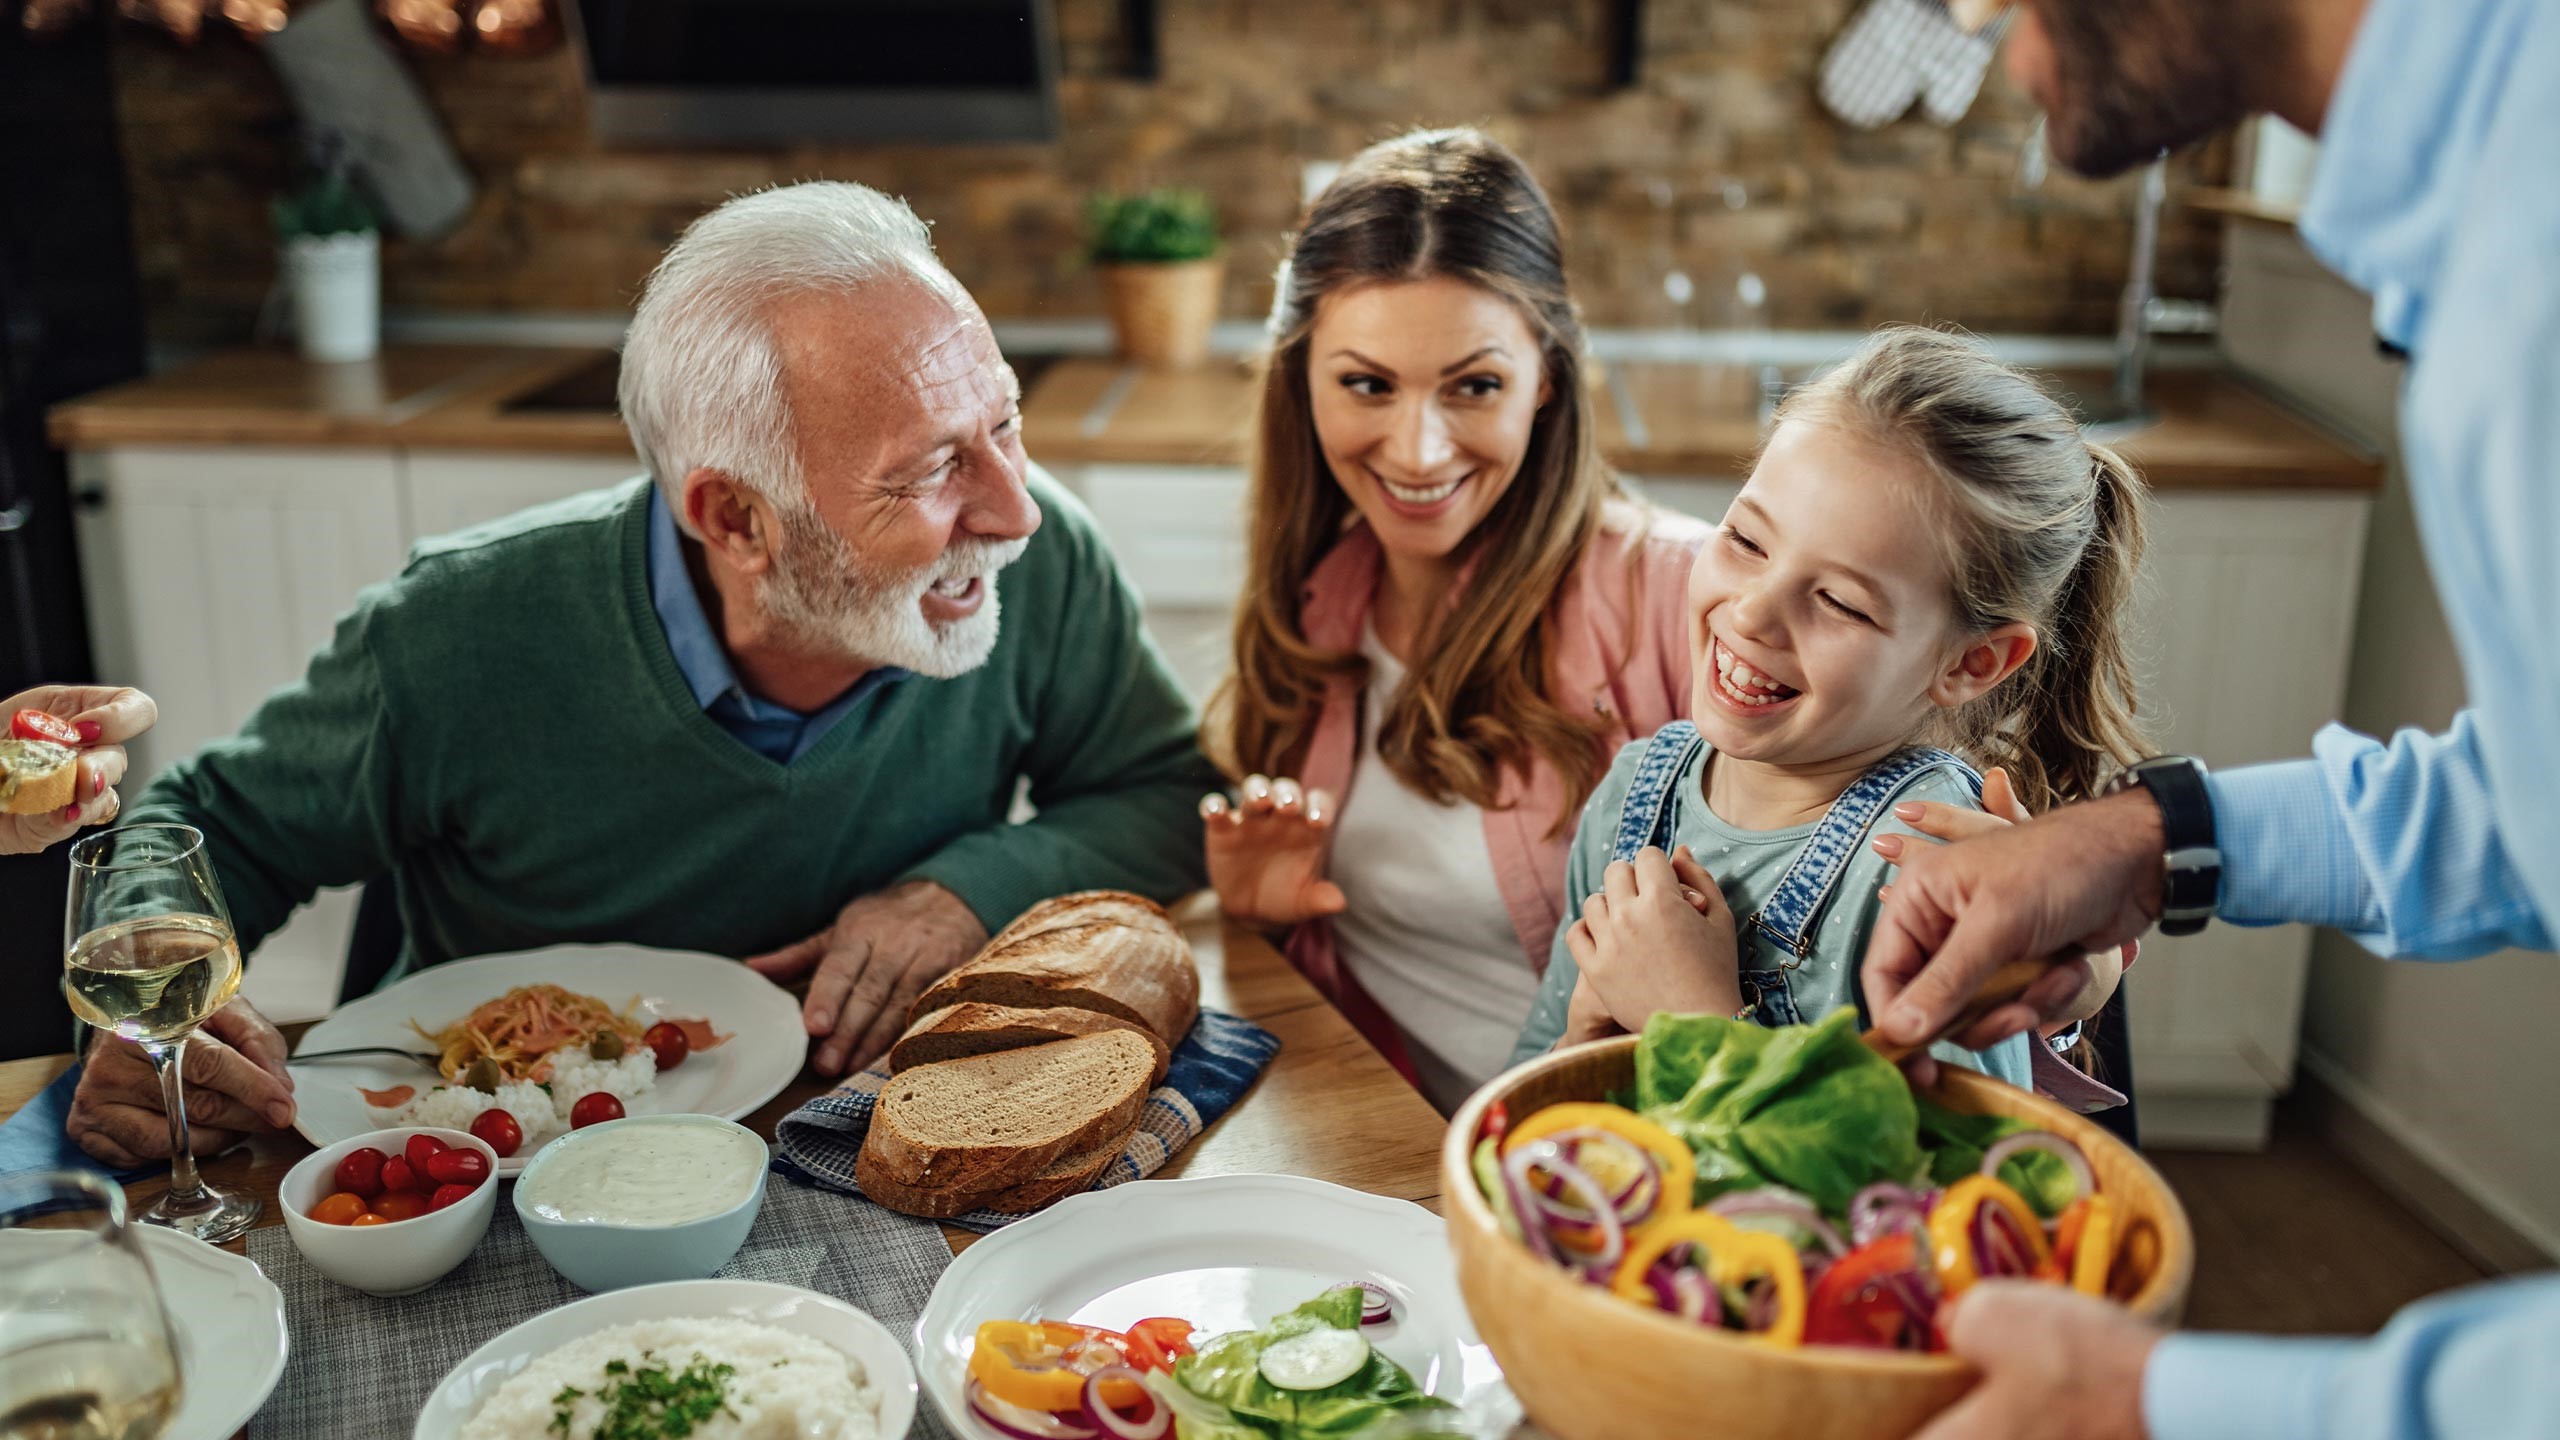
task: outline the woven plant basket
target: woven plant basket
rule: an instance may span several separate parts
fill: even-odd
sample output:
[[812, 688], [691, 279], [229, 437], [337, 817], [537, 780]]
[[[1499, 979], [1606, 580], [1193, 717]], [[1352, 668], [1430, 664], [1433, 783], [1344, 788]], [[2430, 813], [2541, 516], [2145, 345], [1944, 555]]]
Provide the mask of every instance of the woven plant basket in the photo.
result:
[[1211, 330], [1217, 318], [1224, 266], [1223, 255], [1194, 261], [1098, 265], [1121, 358], [1155, 368], [1180, 369], [1198, 366], [1207, 356]]

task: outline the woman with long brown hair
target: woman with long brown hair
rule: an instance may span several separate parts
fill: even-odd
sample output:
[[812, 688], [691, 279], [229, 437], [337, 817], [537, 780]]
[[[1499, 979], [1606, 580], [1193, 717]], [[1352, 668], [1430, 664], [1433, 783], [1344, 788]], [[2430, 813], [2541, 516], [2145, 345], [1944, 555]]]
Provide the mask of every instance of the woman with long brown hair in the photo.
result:
[[1235, 672], [1213, 703], [1203, 739], [1240, 791], [1203, 798], [1210, 874], [1230, 918], [1286, 931], [1290, 959], [1445, 1111], [1502, 1066], [1534, 995], [1564, 909], [1564, 861], [1580, 808], [1618, 747], [1680, 715], [1691, 682], [1682, 586], [1707, 527], [1633, 501], [1596, 452], [1580, 317], [1567, 289], [1557, 221], [1543, 192], [1515, 155], [1481, 133], [1457, 129], [1414, 133], [1364, 150], [1311, 205], [1281, 271], [1254, 446], [1247, 583], [1237, 627]]

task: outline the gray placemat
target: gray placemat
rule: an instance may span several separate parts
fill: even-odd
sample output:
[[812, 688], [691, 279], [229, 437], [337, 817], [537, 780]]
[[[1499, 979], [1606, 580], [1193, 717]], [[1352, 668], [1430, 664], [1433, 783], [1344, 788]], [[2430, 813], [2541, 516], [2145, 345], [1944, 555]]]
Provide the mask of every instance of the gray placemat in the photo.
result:
[[[426, 1398], [449, 1371], [474, 1349], [517, 1323], [585, 1296], [540, 1259], [503, 1194], [484, 1240], [463, 1264], [423, 1293], [379, 1299], [331, 1282], [306, 1263], [283, 1226], [260, 1229], [248, 1236], [248, 1255], [283, 1293], [290, 1338], [289, 1362], [274, 1392], [246, 1429], [252, 1440], [317, 1440], [317, 1436], [391, 1440], [409, 1435]], [[718, 1276], [798, 1286], [841, 1298], [874, 1316], [910, 1350], [916, 1320], [952, 1255], [938, 1225], [890, 1212], [869, 1201], [799, 1184], [778, 1172], [769, 1176], [765, 1202], [747, 1242]], [[925, 1402], [910, 1434], [922, 1440], [950, 1440], [950, 1433]]]

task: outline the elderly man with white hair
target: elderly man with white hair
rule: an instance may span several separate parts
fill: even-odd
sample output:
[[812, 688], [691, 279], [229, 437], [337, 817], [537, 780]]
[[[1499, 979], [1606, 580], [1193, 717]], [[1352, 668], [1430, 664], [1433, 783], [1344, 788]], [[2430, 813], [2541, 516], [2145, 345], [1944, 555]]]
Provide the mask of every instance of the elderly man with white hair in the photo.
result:
[[[132, 813], [203, 828], [245, 951], [321, 887], [390, 877], [405, 935], [400, 969], [563, 942], [612, 941], [738, 955], [775, 979], [811, 978], [803, 1016], [824, 1072], [864, 1063], [894, 1040], [912, 998], [1033, 901], [1070, 890], [1116, 886], [1168, 899], [1202, 882], [1194, 796], [1216, 777], [1196, 755], [1193, 710], [1141, 626], [1138, 602], [1085, 511], [1024, 457], [1017, 384], [978, 308], [933, 255], [924, 226], [900, 203], [856, 184], [808, 183], [736, 199], [693, 224], [652, 277], [625, 344], [621, 409], [649, 476], [419, 546], [399, 576], [366, 592], [299, 683], [272, 696], [242, 729], [154, 780]], [[238, 1003], [188, 1055], [196, 1149], [292, 1121], [292, 1099], [275, 1030]], [[84, 1149], [115, 1164], [166, 1154], [157, 1079], [126, 1041], [95, 1043], [69, 1121]], [[1009, 808], [1025, 780], [1037, 815], [1013, 824]]]

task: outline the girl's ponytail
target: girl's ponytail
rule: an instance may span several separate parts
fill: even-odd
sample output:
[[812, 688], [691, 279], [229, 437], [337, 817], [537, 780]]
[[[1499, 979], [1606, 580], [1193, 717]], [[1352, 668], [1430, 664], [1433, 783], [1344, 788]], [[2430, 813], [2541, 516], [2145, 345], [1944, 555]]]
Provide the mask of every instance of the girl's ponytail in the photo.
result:
[[1893, 326], [1876, 331], [1845, 364], [1789, 399], [1780, 419], [1804, 416], [1855, 426], [1871, 438], [1915, 452], [1940, 479], [1948, 569], [1960, 625], [1976, 634], [2016, 621], [2034, 626], [2040, 643], [2024, 667], [1982, 698], [1945, 716], [1933, 738], [1983, 767], [2006, 766], [2033, 812], [2092, 795], [2108, 776], [2147, 753], [2136, 715], [2134, 674], [2125, 631], [2143, 550], [2147, 489], [2134, 470], [2113, 450], [2086, 442], [2070, 410], [2032, 378], [1964, 337], [1919, 327]]
[[2109, 447], [2087, 443], [2095, 525], [2055, 600], [2031, 684], [2018, 686], [2012, 704], [1993, 706], [2005, 712], [2022, 799], [2034, 812], [2093, 796], [2106, 778], [2143, 757], [2148, 748], [2136, 717], [2136, 680], [2126, 631], [2145, 543], [2146, 486], [2131, 466]]

